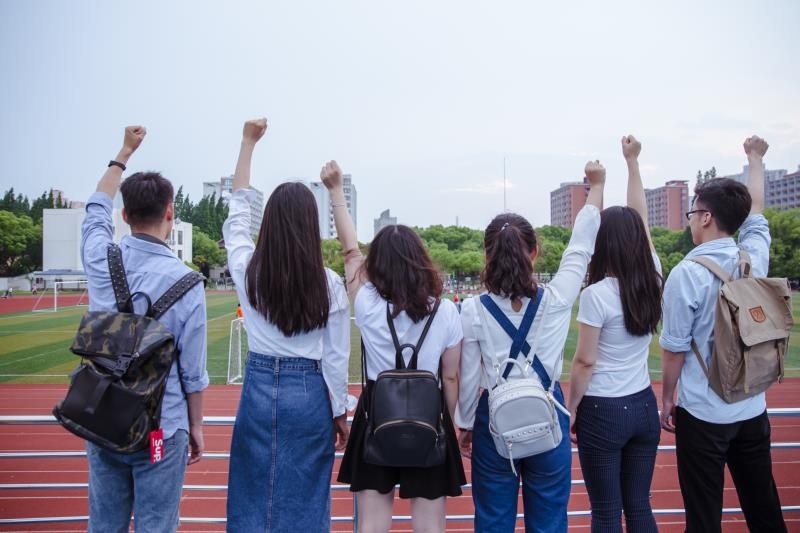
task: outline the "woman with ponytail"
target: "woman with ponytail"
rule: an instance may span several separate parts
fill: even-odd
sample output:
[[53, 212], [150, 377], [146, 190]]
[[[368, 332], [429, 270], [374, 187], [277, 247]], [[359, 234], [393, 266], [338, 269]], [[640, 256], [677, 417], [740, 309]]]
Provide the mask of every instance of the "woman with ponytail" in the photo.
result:
[[581, 295], [577, 320], [580, 325], [578, 342], [572, 365], [568, 404], [571, 414], [573, 441], [577, 443], [583, 476], [591, 504], [593, 531], [622, 531], [621, 515], [624, 508], [627, 531], [656, 532], [657, 528], [650, 504], [649, 493], [660, 436], [658, 407], [649, 379], [648, 358], [651, 338], [661, 317], [661, 266], [651, 241], [647, 221], [647, 207], [638, 165], [641, 144], [632, 136], [622, 137], [622, 148], [629, 172], [626, 207], [614, 206], [603, 211], [589, 273], [588, 285]]
[[[464, 335], [460, 372], [459, 406], [455, 422], [461, 430], [459, 440], [462, 454], [471, 459], [476, 532], [504, 533], [515, 531], [520, 482], [521, 486], [526, 532], [567, 531], [567, 510], [571, 481], [571, 453], [568, 435], [569, 422], [565, 413], [558, 413], [562, 436], [560, 444], [550, 451], [515, 460], [513, 464], [497, 452], [489, 427], [488, 392], [499, 381], [492, 361], [507, 359], [512, 348], [512, 338], [492, 315], [499, 312], [518, 330], [529, 306], [535, 311], [532, 324], [525, 338], [542, 369], [553, 381], [553, 395], [560, 404], [565, 402], [558, 382], [561, 371], [561, 359], [570, 323], [572, 306], [580, 291], [595, 244], [599, 224], [606, 170], [597, 161], [587, 163], [585, 171], [589, 192], [585, 205], [577, 215], [572, 236], [557, 271], [549, 284], [541, 284], [534, 277], [534, 265], [540, 249], [536, 234], [527, 219], [515, 214], [505, 213], [494, 218], [485, 231], [485, 268], [482, 279], [487, 292], [480, 298], [470, 298], [463, 303], [461, 319]], [[520, 369], [514, 365], [507, 377], [512, 380], [519, 375]]]

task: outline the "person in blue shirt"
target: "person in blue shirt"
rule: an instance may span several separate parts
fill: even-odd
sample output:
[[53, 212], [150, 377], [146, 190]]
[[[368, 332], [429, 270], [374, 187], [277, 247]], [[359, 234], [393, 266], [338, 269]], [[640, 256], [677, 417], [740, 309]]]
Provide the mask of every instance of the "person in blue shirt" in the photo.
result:
[[[89, 468], [89, 532], [128, 532], [133, 512], [137, 531], [175, 531], [178, 527], [180, 499], [186, 466], [201, 460], [204, 446], [202, 423], [203, 390], [208, 386], [209, 378], [206, 368], [206, 306], [204, 288], [198, 283], [159, 319], [174, 335], [180, 356], [173, 365], [168, 377], [161, 412], [161, 427], [164, 439], [164, 459], [152, 464], [149, 448], [132, 454], [114, 453], [87, 441], [86, 446]], [[170, 182], [155, 172], [135, 173], [120, 184], [125, 166], [147, 133], [143, 126], [129, 126], [125, 131], [123, 147], [112, 161], [86, 205], [86, 215], [82, 226], [81, 257], [88, 280], [90, 311], [116, 311], [116, 302], [107, 261], [107, 247], [113, 240], [112, 199], [121, 190], [123, 201], [123, 219], [130, 225], [132, 234], [123, 238], [119, 244], [131, 293], [144, 291], [153, 302], [190, 270], [169, 248], [165, 242], [172, 229], [174, 217], [173, 188]], [[146, 303], [138, 298], [134, 300], [134, 311], [144, 313]]]
[[[735, 276], [739, 276], [739, 248], [745, 250], [751, 258], [752, 276], [767, 276], [769, 264], [770, 233], [767, 220], [762, 214], [764, 203], [764, 186], [763, 159], [769, 144], [754, 135], [744, 141], [744, 148], [749, 164], [747, 186], [729, 178], [712, 179], [696, 186], [694, 205], [686, 214], [695, 247], [671, 272], [666, 282], [663, 295], [663, 325], [660, 341], [663, 352], [662, 428], [676, 434], [676, 450], [678, 473], [686, 514], [686, 532], [721, 532], [725, 464], [730, 472], [750, 531], [786, 531], [772, 469], [770, 449], [770, 425], [766, 410], [765, 392], [734, 403], [726, 403], [715, 393], [692, 350], [694, 340], [707, 366], [712, 353], [716, 303], [721, 283], [708, 269], [691, 259], [702, 256], [709, 258]], [[739, 230], [738, 246], [732, 237]], [[677, 405], [674, 399], [677, 385]]]

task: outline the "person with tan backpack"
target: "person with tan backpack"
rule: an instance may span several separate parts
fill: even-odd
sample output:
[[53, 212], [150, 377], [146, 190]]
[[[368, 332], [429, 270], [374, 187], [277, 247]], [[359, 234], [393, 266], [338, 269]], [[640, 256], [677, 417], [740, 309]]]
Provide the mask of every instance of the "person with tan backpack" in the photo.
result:
[[[770, 425], [766, 410], [765, 389], [783, 376], [782, 362], [791, 325], [787, 280], [768, 280], [770, 236], [768, 223], [762, 212], [764, 205], [763, 157], [769, 146], [764, 140], [754, 135], [743, 142], [749, 165], [747, 185], [728, 178], [712, 179], [696, 186], [694, 204], [686, 214], [695, 247], [671, 272], [665, 284], [663, 299], [663, 325], [660, 341], [663, 353], [662, 429], [675, 433], [678, 473], [686, 514], [686, 532], [721, 532], [725, 464], [729, 469], [750, 531], [786, 531], [772, 469], [770, 446]], [[738, 245], [731, 237], [739, 230]]]

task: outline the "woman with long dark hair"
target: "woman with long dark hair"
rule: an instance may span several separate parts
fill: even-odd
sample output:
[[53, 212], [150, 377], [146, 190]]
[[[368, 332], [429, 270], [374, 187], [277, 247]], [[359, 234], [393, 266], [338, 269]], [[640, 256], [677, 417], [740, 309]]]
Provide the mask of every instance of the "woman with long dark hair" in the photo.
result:
[[649, 378], [648, 361], [650, 341], [660, 319], [662, 283], [661, 266], [652, 244], [647, 222], [647, 207], [638, 164], [641, 145], [633, 136], [622, 137], [622, 149], [628, 168], [627, 207], [614, 206], [603, 210], [594, 253], [589, 268], [588, 285], [581, 294], [578, 315], [579, 337], [572, 365], [568, 405], [571, 412], [573, 440], [577, 442], [582, 471], [591, 504], [593, 531], [622, 531], [621, 514], [624, 509], [627, 531], [654, 532], [657, 528], [650, 504], [649, 493], [660, 435], [658, 408]]
[[267, 202], [256, 245], [251, 236], [251, 205], [255, 191], [249, 188], [251, 160], [254, 146], [267, 130], [266, 118], [245, 122], [241, 148], [234, 177], [228, 217], [222, 229], [228, 256], [228, 264], [242, 308], [250, 348], [241, 396], [232, 437], [227, 507], [227, 531], [281, 531], [328, 532], [330, 528], [330, 482], [335, 449], [344, 450], [349, 432], [346, 420], [346, 406], [349, 350], [349, 308], [342, 278], [323, 266], [317, 207], [313, 194], [303, 183], [284, 183], [276, 188]]
[[[384, 228], [372, 239], [366, 259], [360, 252], [353, 223], [348, 212], [341, 170], [333, 160], [321, 170], [321, 179], [329, 190], [337, 233], [345, 255], [345, 275], [348, 293], [354, 305], [356, 324], [360, 328], [366, 364], [366, 388], [362, 392], [353, 421], [350, 437], [337, 480], [350, 484], [358, 503], [358, 530], [368, 533], [387, 532], [391, 529], [395, 486], [399, 485], [399, 497], [410, 500], [413, 531], [437, 532], [445, 530], [445, 497], [461, 495], [461, 486], [466, 482], [452, 421], [458, 400], [458, 374], [462, 335], [458, 312], [453, 302], [441, 297], [443, 288], [440, 276], [418, 235], [408, 226], [392, 225]], [[367, 431], [366, 405], [375, 398], [371, 393], [380, 372], [396, 368], [394, 331], [400, 344], [416, 344], [418, 348], [416, 368], [439, 376], [443, 384], [444, 404], [440, 414], [445, 444], [444, 462], [436, 466], [424, 467], [384, 466], [365, 460], [365, 435]], [[421, 346], [419, 340], [430, 318], [430, 323]], [[404, 360], [411, 354], [403, 352]]]
[[[571, 482], [571, 455], [567, 417], [563, 412], [555, 411], [562, 437], [554, 449], [522, 458], [503, 458], [496, 448], [489, 420], [488, 393], [498, 382], [505, 369], [494, 364], [505, 359], [522, 343], [514, 342], [500, 320], [515, 330], [521, 329], [530, 359], [543, 388], [550, 391], [556, 403], [563, 404], [563, 395], [558, 382], [562, 367], [562, 354], [568, 333], [573, 303], [578, 296], [594, 246], [600, 215], [606, 170], [597, 162], [588, 162], [585, 169], [589, 191], [585, 205], [577, 215], [571, 239], [563, 254], [559, 268], [548, 285], [538, 282], [534, 276], [534, 263], [540, 252], [537, 236], [527, 219], [515, 214], [505, 213], [494, 218], [485, 230], [484, 242], [486, 263], [482, 279], [487, 292], [479, 298], [470, 298], [463, 303], [461, 316], [464, 336], [460, 378], [461, 391], [456, 422], [462, 431], [459, 438], [463, 455], [471, 457], [476, 532], [505, 533], [515, 531], [520, 482], [522, 486], [525, 528], [527, 532], [567, 531], [567, 511]], [[524, 361], [520, 355], [520, 367], [510, 365], [509, 380], [520, 379]], [[531, 322], [527, 322], [529, 329], [524, 333], [523, 319], [526, 315]]]

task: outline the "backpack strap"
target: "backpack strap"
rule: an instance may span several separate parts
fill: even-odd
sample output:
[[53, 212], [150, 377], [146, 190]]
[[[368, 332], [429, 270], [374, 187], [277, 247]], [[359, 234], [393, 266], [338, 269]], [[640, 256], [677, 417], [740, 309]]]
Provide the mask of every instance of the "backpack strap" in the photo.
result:
[[[536, 314], [543, 298], [544, 288], [539, 285], [536, 297], [531, 299], [528, 304], [519, 329], [515, 327], [488, 294], [481, 295], [479, 300], [513, 341], [509, 353], [509, 358], [516, 359], [520, 351], [527, 357], [531, 352], [531, 347], [526, 339]], [[545, 389], [551, 389], [552, 382], [540, 360], [533, 354], [531, 363]], [[513, 366], [510, 362], [503, 373], [503, 378], [507, 379]]]
[[739, 263], [741, 275], [742, 278], [747, 278], [751, 277], [752, 268], [751, 265], [751, 260], [749, 254], [743, 249], [739, 247], [739, 253], [740, 263]]
[[[721, 266], [711, 259], [705, 256], [699, 256], [694, 258], [690, 258], [689, 260], [705, 267], [724, 283], [728, 282], [733, 280], [733, 276], [724, 270]], [[749, 256], [747, 256], [748, 262], [749, 260]]]
[[203, 281], [203, 276], [197, 272], [192, 271], [181, 278], [168, 289], [152, 306], [152, 318], [158, 319], [173, 305], [179, 300], [191, 289], [197, 284]]
[[[429, 330], [440, 304], [441, 300], [436, 298], [432, 311], [429, 315], [423, 330], [416, 344], [416, 345], [408, 343], [400, 345], [389, 307], [389, 302], [387, 302], [387, 319], [393, 342], [396, 350], [395, 359], [396, 369], [417, 369], [418, 353]], [[403, 356], [403, 350], [409, 348], [412, 350], [412, 355], [408, 365], [406, 367]]]
[[107, 260], [118, 311], [125, 313], [132, 313], [133, 311], [131, 295], [128, 284], [122, 258], [121, 250], [116, 243], [109, 243], [107, 249]]

